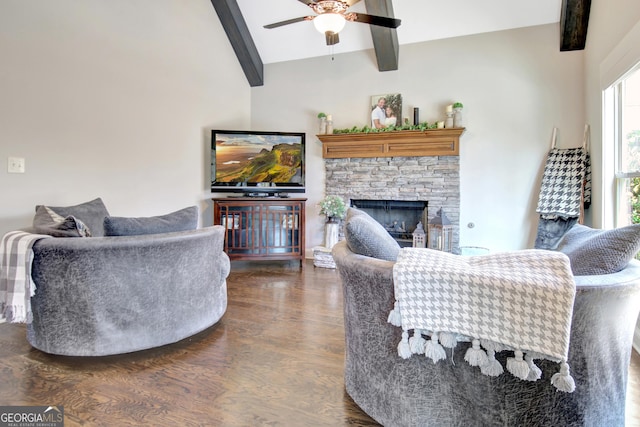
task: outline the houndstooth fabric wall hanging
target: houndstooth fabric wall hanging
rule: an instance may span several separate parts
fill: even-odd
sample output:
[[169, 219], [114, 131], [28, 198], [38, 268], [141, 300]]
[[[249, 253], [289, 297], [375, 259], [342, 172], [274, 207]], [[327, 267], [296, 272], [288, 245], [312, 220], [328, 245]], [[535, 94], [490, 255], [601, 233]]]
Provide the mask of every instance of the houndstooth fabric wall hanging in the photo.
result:
[[584, 147], [579, 148], [563, 149], [554, 148], [549, 152], [545, 166], [537, 208], [536, 212], [540, 213], [542, 218], [554, 218], [559, 216], [564, 218], [579, 217], [581, 213], [581, 202], [589, 206], [591, 195], [591, 173], [589, 156]]

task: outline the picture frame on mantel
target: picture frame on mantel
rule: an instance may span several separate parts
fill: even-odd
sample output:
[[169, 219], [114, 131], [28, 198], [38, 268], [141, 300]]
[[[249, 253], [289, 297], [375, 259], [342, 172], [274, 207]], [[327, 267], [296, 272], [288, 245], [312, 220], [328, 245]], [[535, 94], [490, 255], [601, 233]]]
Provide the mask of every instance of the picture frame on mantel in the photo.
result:
[[369, 114], [369, 126], [373, 127], [373, 112], [378, 106], [380, 99], [385, 99], [385, 122], [383, 123], [384, 127], [397, 126], [401, 126], [403, 122], [402, 113], [402, 95], [399, 93], [390, 93], [392, 94], [371, 95]]

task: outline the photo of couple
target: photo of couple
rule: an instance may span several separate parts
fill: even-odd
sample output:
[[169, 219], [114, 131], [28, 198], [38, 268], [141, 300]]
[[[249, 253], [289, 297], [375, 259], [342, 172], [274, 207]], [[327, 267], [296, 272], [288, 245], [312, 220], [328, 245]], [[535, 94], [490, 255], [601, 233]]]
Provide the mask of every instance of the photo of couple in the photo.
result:
[[375, 95], [371, 97], [371, 127], [377, 129], [403, 125], [401, 116], [402, 108], [402, 98], [401, 94], [387, 94], [385, 95]]

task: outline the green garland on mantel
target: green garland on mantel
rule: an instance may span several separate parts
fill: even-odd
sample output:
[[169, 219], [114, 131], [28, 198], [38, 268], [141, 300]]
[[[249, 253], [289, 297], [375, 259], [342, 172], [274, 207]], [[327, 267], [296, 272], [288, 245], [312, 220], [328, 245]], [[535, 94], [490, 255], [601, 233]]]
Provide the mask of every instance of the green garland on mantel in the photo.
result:
[[430, 124], [426, 122], [424, 122], [417, 125], [406, 124], [399, 126], [391, 126], [383, 128], [372, 128], [366, 125], [363, 127], [359, 127], [355, 126], [351, 128], [341, 129], [334, 129], [333, 134], [341, 134], [364, 133], [377, 133], [399, 131], [418, 130], [422, 131], [437, 128], [437, 123]]

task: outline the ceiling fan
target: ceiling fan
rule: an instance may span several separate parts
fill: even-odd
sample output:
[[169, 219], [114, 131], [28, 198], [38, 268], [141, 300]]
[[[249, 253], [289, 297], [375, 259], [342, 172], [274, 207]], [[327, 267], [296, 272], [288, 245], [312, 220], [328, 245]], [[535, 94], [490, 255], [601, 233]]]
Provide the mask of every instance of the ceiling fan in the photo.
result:
[[401, 20], [393, 18], [365, 14], [353, 12], [347, 12], [347, 9], [352, 6], [360, 0], [298, 0], [311, 8], [318, 15], [299, 17], [267, 25], [263, 28], [271, 29], [298, 22], [307, 21], [313, 21], [314, 25], [319, 32], [326, 34], [326, 45], [336, 45], [339, 41], [338, 33], [344, 28], [346, 21], [357, 22], [391, 28], [396, 28], [400, 25]]

